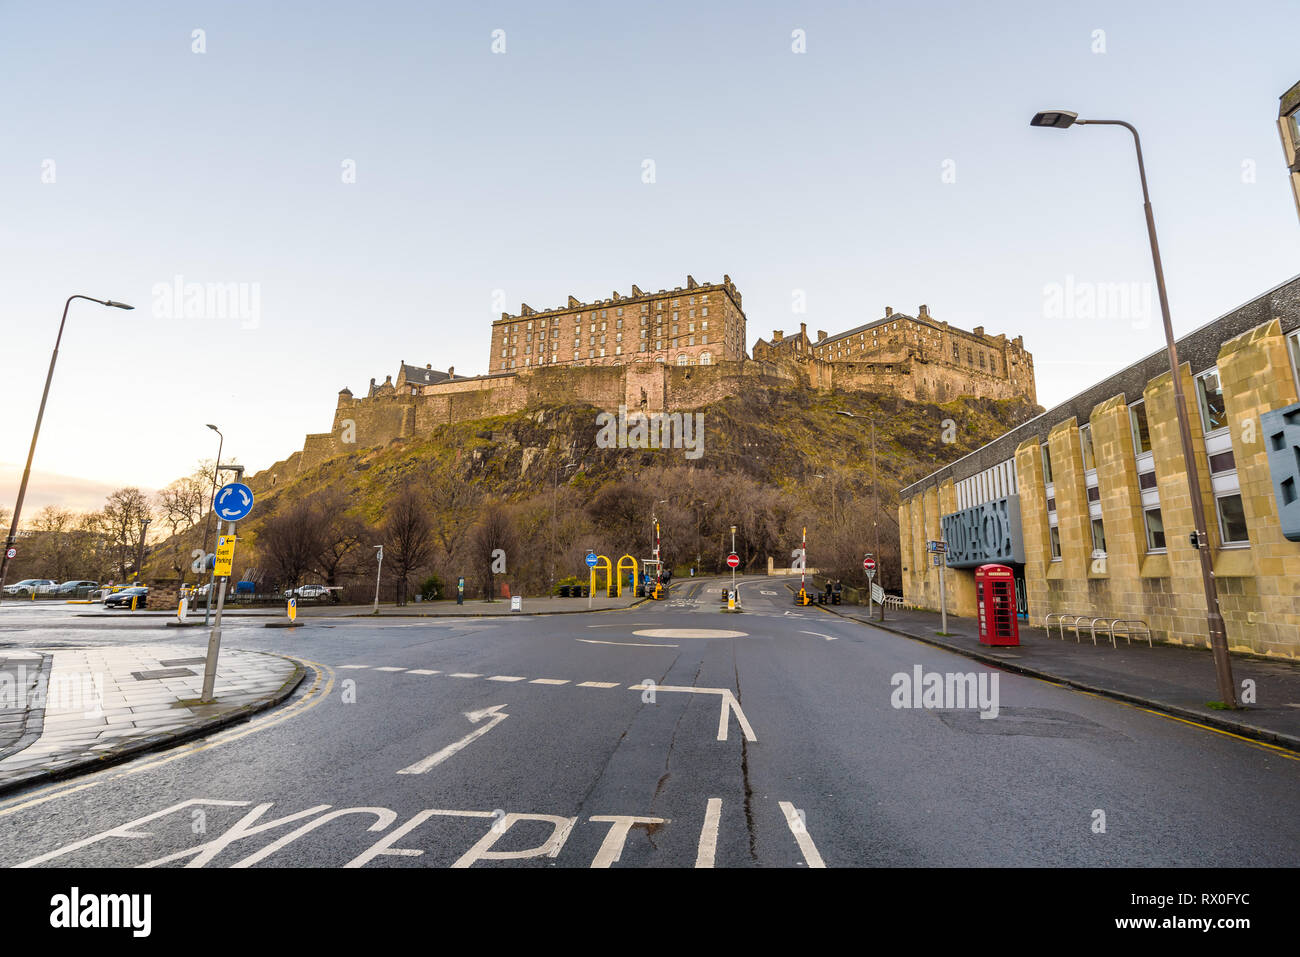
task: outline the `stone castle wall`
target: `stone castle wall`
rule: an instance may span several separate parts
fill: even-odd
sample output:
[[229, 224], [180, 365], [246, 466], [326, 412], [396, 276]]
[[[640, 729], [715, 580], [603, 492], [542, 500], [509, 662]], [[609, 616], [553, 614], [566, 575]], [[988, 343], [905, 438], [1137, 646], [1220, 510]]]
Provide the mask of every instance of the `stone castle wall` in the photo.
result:
[[252, 477], [264, 489], [339, 455], [360, 448], [372, 448], [427, 433], [441, 425], [505, 415], [526, 409], [559, 404], [586, 404], [611, 411], [624, 404], [629, 410], [668, 411], [703, 408], [752, 386], [767, 387], [793, 386], [817, 390], [865, 391], [892, 394], [911, 401], [945, 402], [963, 395], [1001, 399], [1017, 397], [1016, 387], [1004, 378], [909, 359], [898, 363], [798, 361], [776, 357], [762, 360], [727, 360], [708, 365], [681, 366], [648, 362], [620, 365], [558, 365], [469, 378], [456, 378], [421, 387], [415, 395], [389, 390], [359, 398], [347, 390], [340, 391], [330, 432], [306, 435], [302, 451]]

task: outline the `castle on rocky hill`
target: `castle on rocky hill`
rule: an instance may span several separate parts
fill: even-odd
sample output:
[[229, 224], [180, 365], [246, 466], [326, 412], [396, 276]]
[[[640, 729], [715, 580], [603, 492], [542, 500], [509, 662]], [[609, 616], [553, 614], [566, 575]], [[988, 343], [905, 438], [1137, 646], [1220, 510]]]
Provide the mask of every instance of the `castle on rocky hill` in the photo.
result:
[[746, 322], [741, 295], [728, 275], [721, 282], [700, 284], [689, 275], [685, 287], [646, 293], [633, 284], [631, 293], [585, 303], [571, 296], [564, 307], [536, 310], [523, 303], [518, 314], [503, 313], [493, 324], [486, 374], [467, 376], [399, 362], [398, 374], [379, 384], [373, 378], [364, 397], [340, 390], [331, 432], [307, 435], [303, 450], [257, 476], [271, 483], [357, 447], [373, 447], [425, 433], [439, 425], [556, 404], [585, 403], [605, 410], [623, 406], [648, 412], [697, 409], [748, 388], [793, 386], [816, 390], [860, 391], [892, 394], [908, 400], [941, 403], [964, 396], [1037, 401], [1032, 358], [1020, 339], [986, 335], [982, 326], [968, 332], [935, 320], [923, 304], [914, 318], [886, 308], [884, 317], [829, 337], [824, 331], [810, 340], [805, 323], [794, 336], [775, 330], [770, 340], [757, 339], [750, 357], [745, 350]]

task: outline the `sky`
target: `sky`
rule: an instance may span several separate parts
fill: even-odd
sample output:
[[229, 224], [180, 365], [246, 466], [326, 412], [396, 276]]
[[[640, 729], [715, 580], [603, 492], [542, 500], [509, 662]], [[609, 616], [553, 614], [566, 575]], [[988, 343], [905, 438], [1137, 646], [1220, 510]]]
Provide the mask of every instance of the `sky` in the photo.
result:
[[[743, 295], [749, 346], [775, 329], [836, 332], [925, 302], [935, 319], [1023, 338], [1035, 361], [1039, 403], [1049, 407], [1163, 345], [1131, 138], [1121, 128], [1030, 129], [1032, 113], [1053, 107], [1132, 122], [1140, 129], [1176, 331], [1180, 336], [1300, 273], [1300, 230], [1276, 127], [1278, 97], [1300, 78], [1298, 0], [1248, 4], [1123, 2], [691, 3], [0, 2], [0, 504], [12, 506], [64, 301], [75, 293], [134, 304], [132, 312], [73, 302], [36, 453], [29, 503], [77, 503], [120, 484], [158, 488], [215, 455], [218, 423], [228, 455], [257, 471], [301, 448], [304, 434], [329, 430], [338, 391], [396, 375], [399, 361], [472, 375], [487, 371], [490, 324], [501, 312], [664, 288], [731, 277]], [[180, 283], [215, 294], [197, 310], [169, 293]]]

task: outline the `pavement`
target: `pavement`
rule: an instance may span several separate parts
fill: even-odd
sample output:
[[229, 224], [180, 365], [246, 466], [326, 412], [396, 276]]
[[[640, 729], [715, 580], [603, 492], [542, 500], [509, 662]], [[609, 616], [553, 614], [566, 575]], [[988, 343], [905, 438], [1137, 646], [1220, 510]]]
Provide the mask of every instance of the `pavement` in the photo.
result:
[[941, 615], [923, 610], [887, 610], [884, 623], [857, 606], [823, 606], [826, 611], [934, 645], [1013, 672], [1059, 682], [1078, 689], [1145, 706], [1226, 731], [1300, 751], [1300, 662], [1236, 654], [1230, 656], [1239, 702], [1245, 701], [1244, 682], [1253, 682], [1253, 701], [1233, 710], [1218, 710], [1207, 704], [1218, 696], [1212, 652], [1207, 648], [1118, 640], [1115, 645], [1100, 636], [1095, 646], [1086, 635], [1081, 642], [1067, 629], [1065, 638], [1021, 622], [1018, 647], [989, 646], [979, 643], [977, 620], [947, 615], [947, 638], [940, 633]]
[[[1292, 867], [1300, 850], [1300, 754], [1011, 670], [1012, 660], [983, 665], [952, 651], [810, 607], [795, 608], [786, 589], [764, 577], [740, 580], [743, 614], [721, 614], [722, 580], [675, 581], [669, 599], [599, 615], [313, 618], [291, 631], [265, 628], [256, 617], [223, 622], [223, 651], [295, 658], [307, 675], [280, 706], [187, 744], [0, 797], [0, 866], [55, 867], [622, 867], [1081, 866]], [[73, 651], [148, 649], [148, 668], [170, 661], [179, 635], [154, 618], [91, 619], [0, 609], [0, 655], [8, 659]], [[897, 690], [917, 671], [943, 676], [964, 673], [981, 698], [930, 702]]]
[[168, 747], [244, 719], [285, 699], [301, 679], [305, 671], [295, 661], [275, 655], [232, 649], [221, 654], [211, 703], [200, 704], [206, 646], [149, 644], [47, 651], [7, 652], [0, 660], [0, 794], [114, 763], [153, 749]]

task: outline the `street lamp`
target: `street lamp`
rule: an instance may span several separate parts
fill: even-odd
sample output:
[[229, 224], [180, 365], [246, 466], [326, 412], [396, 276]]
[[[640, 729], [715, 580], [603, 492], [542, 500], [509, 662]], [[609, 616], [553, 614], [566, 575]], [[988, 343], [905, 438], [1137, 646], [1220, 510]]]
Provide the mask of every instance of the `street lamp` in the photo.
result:
[[380, 583], [383, 555], [383, 544], [372, 546], [377, 552], [377, 568], [376, 587], [373, 610], [374, 614], [378, 615], [379, 597]]
[[[208, 546], [211, 530], [211, 523], [215, 505], [215, 497], [218, 475], [224, 442], [224, 436], [215, 424], [207, 424], [207, 428], [219, 434], [219, 448], [218, 455], [214, 463], [214, 469], [210, 504], [205, 521], [205, 529], [203, 545], [203, 562], [208, 563]], [[210, 565], [209, 587], [205, 599], [205, 614], [204, 623], [206, 628], [209, 622], [211, 605], [212, 585], [214, 581], [214, 565]]]
[[1183, 391], [1163, 272], [1143, 161], [1139, 135], [1135, 127], [1122, 120], [1079, 120], [1077, 113], [1057, 110], [1036, 113], [1031, 120], [1031, 126], [1062, 129], [1075, 125], [1101, 125], [1122, 126], [1133, 135], [1143, 197], [1143, 204], [1162, 315], [1181, 442], [1184, 469], [1187, 476], [1194, 528], [1190, 538], [1200, 562], [1210, 638], [1220, 696], [1224, 704], [1234, 708], [1237, 704], [1223, 618], [1220, 610], [1211, 556], [1209, 552], [1203, 501], [1192, 441], [1185, 396]]
[[4, 584], [11, 552], [15, 543], [17, 530], [30, 474], [32, 462], [41, 424], [49, 393], [63, 331], [71, 301], [75, 299], [84, 299], [109, 307], [132, 310], [134, 306], [110, 300], [99, 300], [85, 295], [73, 295], [66, 301], [47, 375], [30, 446], [12, 517], [11, 526], [6, 542], [4, 551], [0, 558], [0, 595]]
[[[878, 494], [877, 467], [875, 433], [875, 421], [872, 417], [871, 425], [873, 512], [872, 525], [873, 554], [877, 556], [877, 561], [880, 553], [879, 543], [878, 520], [880, 512]], [[836, 410], [836, 414], [855, 419], [862, 419], [869, 418], [844, 410]]]

